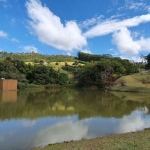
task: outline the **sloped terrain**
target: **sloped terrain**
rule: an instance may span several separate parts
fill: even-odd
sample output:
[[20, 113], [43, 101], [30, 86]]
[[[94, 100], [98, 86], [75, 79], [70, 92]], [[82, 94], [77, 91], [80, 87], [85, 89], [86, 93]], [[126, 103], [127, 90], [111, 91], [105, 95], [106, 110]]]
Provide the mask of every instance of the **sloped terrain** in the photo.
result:
[[111, 90], [116, 91], [131, 92], [150, 92], [150, 74], [133, 74], [131, 75], [123, 76], [114, 82], [114, 86], [111, 89]]

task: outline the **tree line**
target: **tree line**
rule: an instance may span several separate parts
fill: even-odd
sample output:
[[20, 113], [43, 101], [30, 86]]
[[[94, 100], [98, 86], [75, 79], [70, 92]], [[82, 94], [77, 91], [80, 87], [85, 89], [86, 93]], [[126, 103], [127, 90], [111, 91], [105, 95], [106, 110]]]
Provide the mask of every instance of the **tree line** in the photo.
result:
[[29, 64], [25, 64], [25, 62], [20, 60], [13, 60], [10, 58], [6, 58], [5, 60], [0, 62], [0, 78], [11, 79], [17, 79], [19, 83], [24, 83], [41, 85], [52, 84], [58, 84], [62, 85], [66, 83], [68, 79], [68, 75], [63, 73], [60, 73], [52, 68], [52, 67], [44, 65], [44, 64], [31, 65], [29, 62]]
[[[76, 58], [72, 56], [63, 56], [59, 55], [54, 57], [55, 56], [49, 56], [34, 53], [30, 54], [12, 54], [8, 53], [0, 52], [1, 59], [4, 55], [7, 55], [2, 59], [0, 61], [0, 78], [13, 79], [17, 79], [19, 83], [32, 84], [40, 85], [55, 84], [64, 85], [68, 83], [71, 83], [76, 84], [81, 87], [86, 86], [84, 87], [93, 86], [97, 86], [101, 88], [111, 85], [116, 79], [124, 75], [127, 75], [132, 74], [138, 72], [140, 67], [145, 67], [139, 63], [132, 62], [126, 59], [122, 59], [118, 57], [114, 57], [109, 54], [100, 55], [96, 55], [79, 52]], [[65, 70], [63, 74], [60, 70], [58, 70], [54, 69], [50, 64], [44, 65], [43, 61], [49, 60], [44, 58], [58, 58], [60, 59], [59, 60], [63, 60], [64, 59], [66, 63], [65, 64], [61, 69]], [[27, 59], [29, 55], [38, 56], [42, 56], [39, 58], [43, 58], [43, 60], [38, 59], [35, 61], [35, 59], [39, 57], [34, 57], [30, 60], [33, 62], [36, 62], [34, 65], [29, 63], [27, 64], [25, 63], [25, 59], [20, 59], [23, 57]], [[150, 54], [144, 58], [148, 60], [147, 61], [146, 68], [150, 68]], [[68, 65], [66, 59], [72, 60], [71, 59], [74, 61], [73, 65]], [[68, 75], [70, 73], [74, 76], [71, 78], [69, 78]], [[52, 61], [57, 62], [61, 62], [56, 59], [55, 59]], [[17, 55], [19, 55], [15, 58], [13, 57]], [[11, 54], [11, 57], [6, 57], [6, 56], [10, 56]]]

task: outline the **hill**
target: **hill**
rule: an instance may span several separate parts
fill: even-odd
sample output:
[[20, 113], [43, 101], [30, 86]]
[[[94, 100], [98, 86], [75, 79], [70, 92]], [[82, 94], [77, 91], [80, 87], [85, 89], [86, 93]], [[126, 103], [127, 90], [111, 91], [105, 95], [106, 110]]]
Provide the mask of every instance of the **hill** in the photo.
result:
[[142, 92], [140, 93], [150, 92], [150, 75], [149, 73], [145, 73], [141, 74], [143, 73], [139, 74], [141, 73], [137, 73], [135, 74], [129, 75], [120, 77], [119, 79], [114, 82], [114, 86], [110, 88], [112, 89], [111, 90], [115, 91], [130, 92]]

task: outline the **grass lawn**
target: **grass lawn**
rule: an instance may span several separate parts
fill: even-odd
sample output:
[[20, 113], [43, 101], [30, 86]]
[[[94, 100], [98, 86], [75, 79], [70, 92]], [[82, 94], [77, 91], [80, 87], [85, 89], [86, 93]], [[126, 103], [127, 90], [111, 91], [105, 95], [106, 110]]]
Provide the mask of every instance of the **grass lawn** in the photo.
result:
[[[123, 76], [117, 80], [116, 80], [114, 84], [116, 84], [110, 89], [114, 91], [130, 92], [139, 92], [143, 93], [141, 92], [146, 93], [146, 92], [149, 93], [150, 91], [150, 74], [144, 74], [142, 75], [138, 73], [137, 74], [127, 75], [128, 76]], [[124, 81], [126, 85], [124, 86], [123, 86], [120, 84]]]
[[38, 148], [34, 148], [31, 150], [150, 150], [150, 129], [147, 129], [147, 130], [136, 132], [127, 133], [123, 134], [109, 135], [110, 136], [101, 137], [93, 139], [76, 141], [66, 142], [58, 144], [54, 144], [44, 147]]

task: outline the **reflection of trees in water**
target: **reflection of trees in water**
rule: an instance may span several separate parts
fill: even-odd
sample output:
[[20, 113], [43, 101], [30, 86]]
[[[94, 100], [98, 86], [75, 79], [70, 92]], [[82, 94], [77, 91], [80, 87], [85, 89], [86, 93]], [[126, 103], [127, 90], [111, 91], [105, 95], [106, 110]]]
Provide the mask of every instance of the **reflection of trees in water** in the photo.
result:
[[150, 105], [146, 102], [139, 102], [122, 100], [112, 95], [108, 92], [109, 93], [103, 93], [99, 91], [79, 90], [81, 91], [73, 90], [55, 90], [51, 91], [45, 90], [41, 90], [43, 91], [22, 91], [18, 92], [18, 98], [16, 103], [10, 104], [6, 104], [0, 103], [0, 119], [22, 118], [28, 118], [32, 119], [40, 117], [51, 116], [66, 116], [71, 115], [78, 114], [79, 118], [80, 119], [94, 117], [98, 116], [105, 117], [111, 117], [120, 118], [125, 115], [129, 115], [134, 110], [145, 106], [150, 109]]

